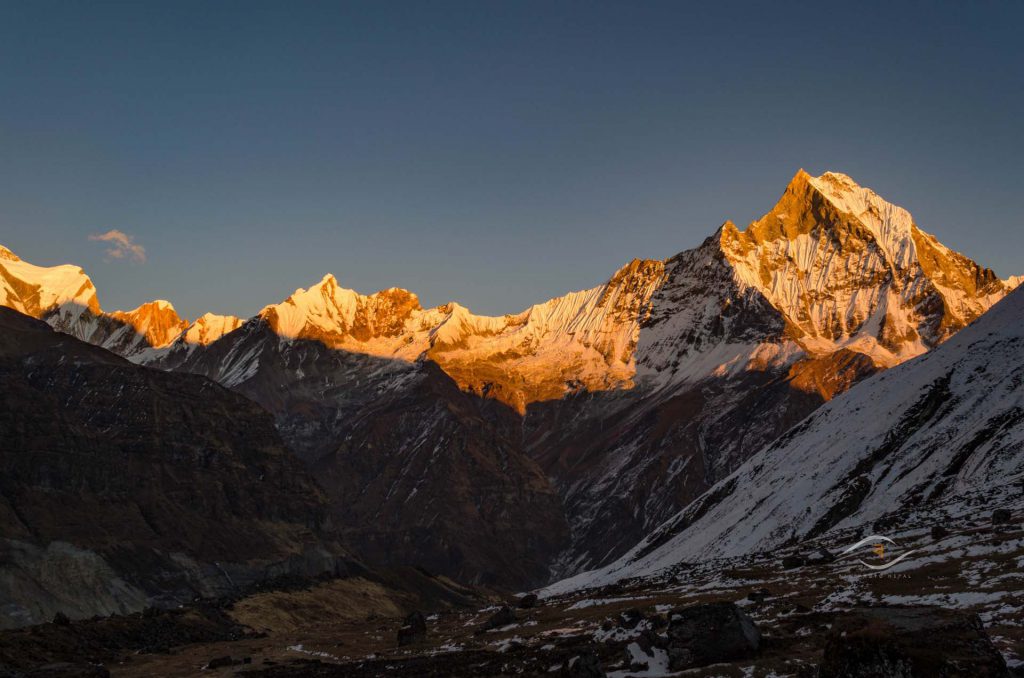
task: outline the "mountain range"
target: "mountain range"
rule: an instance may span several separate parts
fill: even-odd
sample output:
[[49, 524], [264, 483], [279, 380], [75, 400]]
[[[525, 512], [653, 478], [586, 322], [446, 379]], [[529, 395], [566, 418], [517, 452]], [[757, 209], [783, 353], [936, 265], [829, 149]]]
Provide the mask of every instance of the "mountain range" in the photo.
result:
[[0, 247], [0, 303], [153, 371], [199, 375], [246, 397], [270, 413], [281, 440], [311, 471], [346, 548], [371, 563], [413, 563], [468, 581], [522, 588], [614, 563], [634, 546], [724, 480], [826, 403], [868, 377], [921, 356], [946, 342], [1006, 296], [1021, 280], [1003, 280], [919, 228], [909, 213], [837, 172], [814, 177], [800, 170], [772, 209], [744, 230], [727, 221], [699, 246], [663, 260], [631, 260], [602, 284], [499, 317], [477, 315], [455, 302], [424, 309], [414, 293], [394, 288], [366, 295], [341, 287], [333, 274], [244, 320], [208, 314], [188, 323], [165, 301], [153, 301], [129, 312], [104, 312], [89, 277], [77, 266], [36, 267]]

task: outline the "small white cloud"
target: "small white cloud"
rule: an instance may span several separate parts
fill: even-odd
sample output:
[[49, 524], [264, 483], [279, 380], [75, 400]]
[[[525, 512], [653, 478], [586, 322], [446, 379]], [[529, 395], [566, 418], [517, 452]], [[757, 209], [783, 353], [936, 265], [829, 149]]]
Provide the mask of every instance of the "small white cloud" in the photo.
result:
[[145, 247], [135, 242], [132, 236], [117, 229], [113, 229], [101, 234], [93, 234], [89, 236], [89, 240], [107, 242], [109, 246], [106, 251], [107, 256], [113, 259], [129, 259], [137, 263], [145, 263], [146, 259]]

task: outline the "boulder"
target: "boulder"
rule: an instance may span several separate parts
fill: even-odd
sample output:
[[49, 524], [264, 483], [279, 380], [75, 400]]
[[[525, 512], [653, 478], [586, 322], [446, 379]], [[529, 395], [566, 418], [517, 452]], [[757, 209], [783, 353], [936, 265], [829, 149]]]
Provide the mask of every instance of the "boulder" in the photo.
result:
[[409, 645], [426, 639], [426, 622], [424, 616], [419, 611], [414, 611], [405, 619], [403, 624], [399, 629], [397, 635], [397, 641], [399, 646]]
[[1011, 522], [1011, 514], [1010, 510], [1004, 508], [994, 510], [991, 517], [992, 524], [1005, 524]]
[[639, 673], [650, 671], [651, 661], [651, 657], [653, 650], [644, 643], [634, 641], [627, 643], [623, 650], [623, 656], [622, 665], [626, 667], [630, 672]]
[[619, 614], [619, 626], [626, 629], [635, 629], [641, 622], [645, 620], [645, 615], [639, 608], [631, 608]]
[[977, 615], [938, 608], [873, 607], [856, 609], [837, 618], [827, 638], [818, 678], [859, 678], [869, 676], [880, 678], [1003, 678], [1009, 676], [1005, 661], [986, 634]]
[[497, 629], [517, 622], [517, 618], [513, 609], [508, 606], [504, 606], [489, 618], [484, 627], [486, 629]]
[[519, 599], [518, 603], [518, 607], [522, 609], [530, 609], [536, 606], [538, 599], [537, 594], [530, 593], [523, 596]]
[[570, 658], [563, 667], [560, 674], [564, 678], [605, 678], [606, 674], [602, 668], [598, 656], [593, 651], [585, 651], [580, 654]]
[[933, 540], [940, 540], [944, 538], [949, 535], [948, 529], [941, 525], [932, 526], [930, 533]]
[[242, 661], [234, 659], [230, 656], [223, 656], [215, 658], [209, 660], [204, 667], [204, 670], [215, 670], [242, 664]]
[[667, 641], [670, 669], [674, 671], [726, 661], [732, 661], [750, 658], [758, 652], [760, 645], [760, 634], [753, 622], [738, 606], [730, 602], [720, 602], [692, 606], [674, 610], [670, 613], [667, 634]]
[[835, 555], [823, 547], [820, 547], [806, 558], [806, 563], [809, 565], [817, 565], [830, 563], [835, 560]]
[[750, 592], [747, 596], [747, 599], [753, 602], [760, 603], [766, 600], [771, 594], [769, 590], [764, 588], [760, 588]]

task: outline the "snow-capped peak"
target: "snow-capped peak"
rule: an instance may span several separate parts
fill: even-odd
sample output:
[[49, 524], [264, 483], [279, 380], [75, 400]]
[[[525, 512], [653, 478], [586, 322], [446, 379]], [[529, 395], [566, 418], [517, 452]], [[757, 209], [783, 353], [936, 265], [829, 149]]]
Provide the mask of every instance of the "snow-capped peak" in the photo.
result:
[[392, 288], [369, 295], [363, 295], [353, 290], [341, 287], [332, 274], [326, 274], [318, 284], [306, 289], [299, 288], [283, 302], [265, 307], [259, 314], [280, 337], [287, 339], [307, 339], [320, 341], [335, 349], [362, 344], [372, 353], [390, 353], [385, 346], [367, 346], [370, 340], [400, 334], [412, 314], [421, 310], [418, 298], [413, 293], [397, 288]]
[[913, 218], [907, 210], [883, 199], [872, 190], [860, 186], [844, 173], [827, 172], [817, 178], [808, 178], [808, 183], [816, 189], [839, 209], [854, 216], [869, 229], [876, 242], [884, 251], [887, 259], [901, 269], [909, 264], [913, 255], [913, 244], [912, 229], [914, 225]]
[[[49, 267], [36, 266], [22, 260], [9, 249], [0, 246], [0, 304], [40, 319], [51, 314], [61, 314], [68, 321], [75, 321], [82, 312], [100, 313], [95, 287], [89, 278], [80, 267], [66, 264]], [[62, 307], [66, 307], [65, 312], [61, 312]]]
[[130, 311], [115, 311], [108, 316], [123, 325], [126, 331], [129, 327], [147, 348], [162, 348], [171, 344], [188, 326], [188, 322], [179, 317], [172, 304], [164, 300], [156, 300], [141, 305]]
[[191, 343], [209, 343], [242, 324], [238, 318], [208, 314], [191, 325], [178, 315], [172, 303], [163, 299], [153, 300], [131, 310], [106, 313], [100, 307], [93, 283], [81, 268], [71, 265], [47, 267], [36, 266], [22, 260], [8, 248], [0, 246], [0, 304], [48, 322], [55, 328], [138, 361], [148, 360], [181, 338]]
[[945, 247], [932, 236], [920, 230], [907, 210], [888, 202], [842, 173], [828, 172], [816, 178], [800, 170], [773, 209], [743, 232], [727, 223], [720, 235], [721, 247], [742, 287], [756, 289], [781, 315], [792, 337], [807, 351], [817, 355], [848, 347], [868, 355], [879, 365], [890, 366], [921, 353], [943, 341], [999, 300], [1009, 289], [993, 273]]
[[178, 340], [191, 345], [207, 345], [217, 340], [241, 326], [243, 320], [237, 317], [214, 314], [207, 312], [190, 325]]

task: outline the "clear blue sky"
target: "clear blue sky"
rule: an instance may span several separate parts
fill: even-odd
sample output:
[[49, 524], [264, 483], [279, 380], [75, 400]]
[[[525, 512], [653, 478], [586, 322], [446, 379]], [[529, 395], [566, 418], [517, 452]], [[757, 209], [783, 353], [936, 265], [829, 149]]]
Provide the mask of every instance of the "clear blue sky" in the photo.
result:
[[[105, 309], [127, 308], [152, 298], [168, 298], [190, 318], [208, 310], [247, 316], [332, 272], [347, 286], [366, 292], [394, 285], [416, 290], [427, 306], [456, 299], [479, 312], [512, 312], [551, 296], [597, 284], [632, 257], [664, 258], [700, 242], [727, 218], [744, 225], [769, 209], [797, 168], [843, 171], [911, 210], [920, 226], [1003, 275], [1024, 272], [1024, 2], [792, 3], [400, 2], [32, 2], [0, 2], [0, 241], [34, 263], [78, 262], [94, 277]], [[147, 250], [146, 263], [110, 259], [89, 235], [112, 229], [128, 233]]]

